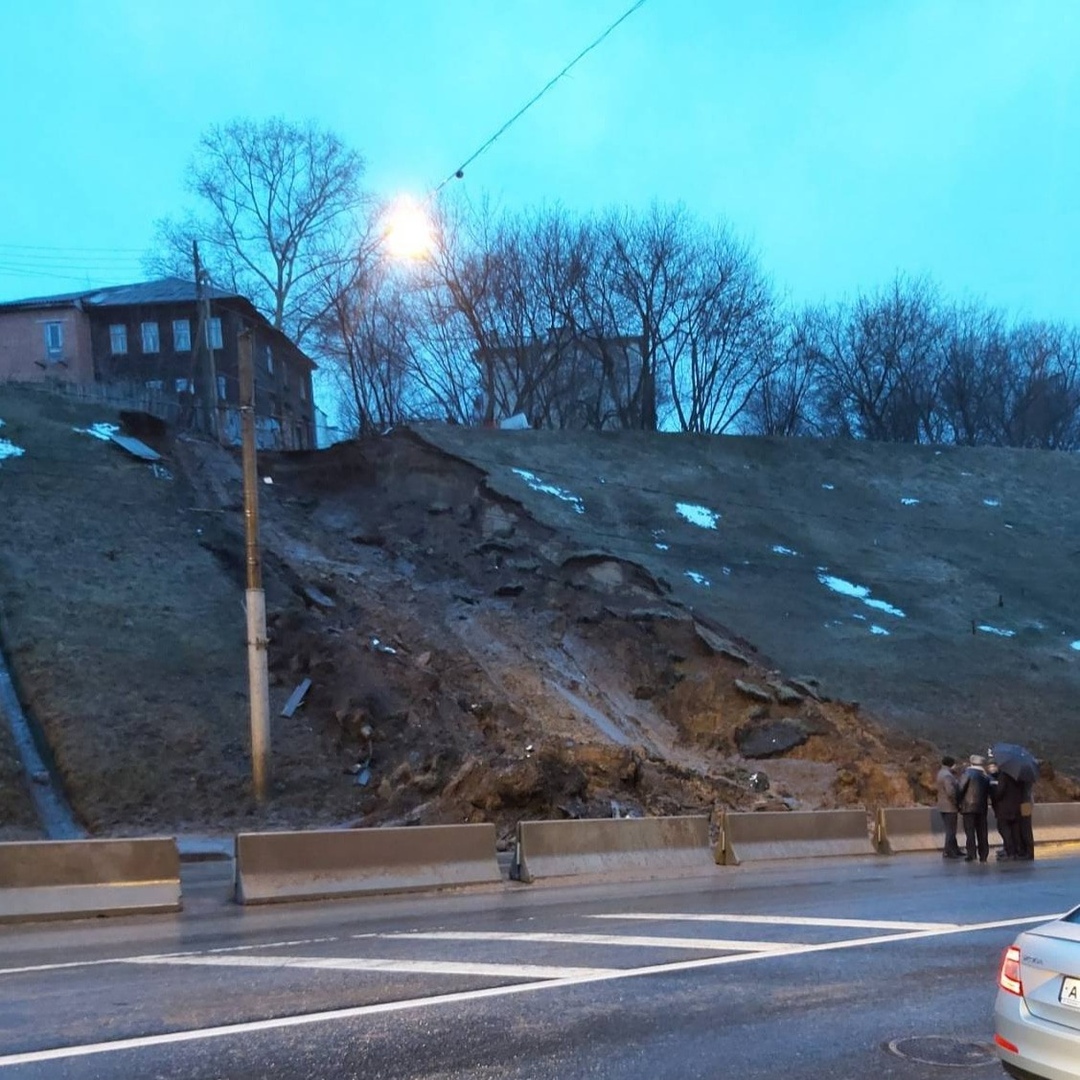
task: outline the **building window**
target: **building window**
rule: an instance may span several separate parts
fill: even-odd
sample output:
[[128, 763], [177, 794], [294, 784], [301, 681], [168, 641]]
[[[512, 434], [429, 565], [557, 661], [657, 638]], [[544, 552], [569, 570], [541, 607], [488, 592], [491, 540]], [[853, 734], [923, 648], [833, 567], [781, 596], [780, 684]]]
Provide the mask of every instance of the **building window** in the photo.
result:
[[269, 345], [264, 347], [264, 356], [266, 369], [268, 373], [272, 375], [274, 372], [273, 356], [271, 347]]
[[157, 392], [163, 391], [164, 387], [164, 382], [161, 380], [150, 380], [145, 383], [146, 389]]
[[223, 343], [221, 321], [220, 317], [214, 317], [209, 319], [206, 325], [206, 343], [208, 348], [213, 349], [222, 349]]
[[186, 352], [191, 351], [190, 322], [186, 319], [173, 320], [172, 326], [174, 346], [174, 352]]
[[217, 375], [217, 383], [218, 399], [225, 401], [227, 396], [226, 387], [226, 377], [223, 375]]
[[301, 402], [306, 402], [307, 398], [307, 394], [306, 379], [301, 378], [298, 384], [298, 388], [299, 398]]
[[44, 327], [46, 351], [50, 358], [55, 358], [61, 356], [63, 349], [63, 326], [61, 322], [47, 322]]
[[142, 349], [143, 353], [158, 353], [160, 350], [160, 344], [159, 327], [157, 322], [142, 322], [141, 329]]
[[190, 380], [185, 378], [179, 378], [175, 380], [175, 392], [179, 394], [184, 393], [189, 393], [192, 389]]
[[121, 324], [114, 324], [109, 327], [110, 337], [111, 353], [114, 355], [126, 355], [128, 350], [127, 341], [127, 329], [125, 325]]

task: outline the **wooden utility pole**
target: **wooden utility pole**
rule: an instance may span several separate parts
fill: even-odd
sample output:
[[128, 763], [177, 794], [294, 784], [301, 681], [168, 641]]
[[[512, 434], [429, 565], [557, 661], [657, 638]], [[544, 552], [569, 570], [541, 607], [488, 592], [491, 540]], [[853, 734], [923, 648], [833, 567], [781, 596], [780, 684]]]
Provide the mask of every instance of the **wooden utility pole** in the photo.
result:
[[238, 357], [246, 554], [246, 601], [251, 743], [254, 794], [257, 802], [263, 803], [266, 797], [269, 767], [270, 743], [268, 673], [265, 596], [262, 584], [261, 563], [258, 535], [258, 492], [253, 355], [253, 332], [246, 328], [238, 335]]

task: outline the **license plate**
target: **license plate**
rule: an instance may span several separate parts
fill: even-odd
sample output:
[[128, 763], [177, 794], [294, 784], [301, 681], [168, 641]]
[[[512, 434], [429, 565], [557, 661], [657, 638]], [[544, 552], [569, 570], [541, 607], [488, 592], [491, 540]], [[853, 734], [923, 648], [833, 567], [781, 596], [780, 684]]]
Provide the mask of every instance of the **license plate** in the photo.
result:
[[1070, 977], [1063, 978], [1061, 990], [1059, 994], [1059, 1002], [1063, 1005], [1069, 1006], [1080, 1010], [1080, 978]]

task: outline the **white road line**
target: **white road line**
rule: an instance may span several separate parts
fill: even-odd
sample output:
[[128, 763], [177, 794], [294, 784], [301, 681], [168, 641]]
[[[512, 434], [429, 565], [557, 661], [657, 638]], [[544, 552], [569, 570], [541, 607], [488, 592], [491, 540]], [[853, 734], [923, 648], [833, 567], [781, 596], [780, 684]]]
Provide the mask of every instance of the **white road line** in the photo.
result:
[[248, 951], [257, 949], [284, 948], [317, 943], [326, 943], [341, 940], [339, 936], [333, 936], [224, 947], [199, 952], [193, 951], [162, 954], [144, 954], [133, 957], [119, 957], [82, 961], [65, 962], [0, 969], [0, 976], [47, 972], [77, 968], [86, 968], [178, 956], [195, 956]]
[[201, 955], [148, 957], [132, 959], [123, 962], [140, 965], [171, 965], [256, 968], [283, 970], [299, 969], [447, 975], [529, 979], [569, 979], [606, 977], [620, 970], [615, 968], [598, 968], [518, 964], [476, 963], [430, 960], [409, 960], [389, 958], [355, 958], [231, 955]]
[[412, 999], [198, 1029], [0, 1056], [0, 1068], [162, 1046], [209, 1039], [250, 1034], [448, 1004], [460, 1003], [599, 982], [706, 969], [739, 963], [764, 961], [803, 954], [880, 945], [900, 941], [1001, 929], [1050, 921], [1061, 917], [1059, 913], [959, 926], [943, 930], [926, 930], [803, 946], [788, 952], [744, 953], [677, 962], [641, 968], [620, 970], [610, 974], [526, 983]]
[[947, 930], [962, 925], [955, 923], [930, 923], [899, 921], [762, 915], [712, 914], [627, 913], [623, 914], [602, 914], [586, 916], [592, 919], [653, 921], [690, 921], [771, 925], [784, 926], [895, 930]]
[[525, 942], [703, 950], [708, 951], [744, 951], [753, 952], [786, 950], [800, 947], [800, 943], [698, 938], [545, 932], [496, 932], [466, 931], [422, 932], [412, 932], [353, 935], [357, 938], [376, 937], [385, 939], [406, 940], [499, 942]]

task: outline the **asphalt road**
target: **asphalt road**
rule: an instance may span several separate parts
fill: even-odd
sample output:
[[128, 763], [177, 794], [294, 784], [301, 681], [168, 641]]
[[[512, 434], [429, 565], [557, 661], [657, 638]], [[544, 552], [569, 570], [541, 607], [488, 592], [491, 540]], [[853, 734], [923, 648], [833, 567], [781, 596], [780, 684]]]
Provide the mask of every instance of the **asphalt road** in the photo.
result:
[[227, 904], [213, 864], [187, 871], [184, 914], [4, 928], [0, 935], [0, 1080], [122, 1078], [481, 1078], [638, 1078], [657, 1080], [784, 1077], [788, 1080], [923, 1080], [1004, 1075], [989, 1050], [996, 969], [1001, 951], [1021, 928], [1080, 904], [1080, 858], [1073, 854], [1020, 865], [945, 864], [936, 856], [825, 860], [719, 870], [710, 876], [646, 883], [528, 886], [433, 896], [243, 909]]

